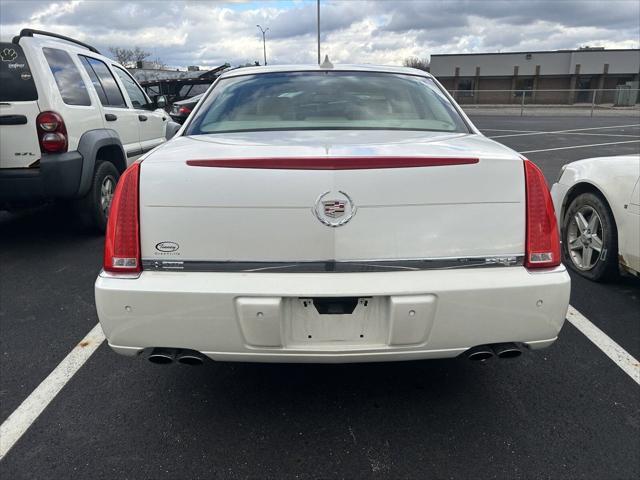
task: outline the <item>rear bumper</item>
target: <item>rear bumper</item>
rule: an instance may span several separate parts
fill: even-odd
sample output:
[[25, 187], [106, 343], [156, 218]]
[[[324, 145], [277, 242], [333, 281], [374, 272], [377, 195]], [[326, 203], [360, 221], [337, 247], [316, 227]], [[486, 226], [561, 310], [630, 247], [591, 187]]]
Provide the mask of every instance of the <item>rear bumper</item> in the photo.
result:
[[[521, 266], [477, 269], [375, 273], [335, 273], [311, 274], [144, 272], [137, 278], [119, 278], [101, 274], [95, 284], [96, 305], [100, 322], [111, 347], [120, 354], [134, 355], [149, 347], [170, 347], [197, 350], [215, 360], [270, 362], [319, 362], [328, 363], [404, 360], [454, 357], [476, 345], [503, 342], [522, 342], [533, 348], [547, 347], [556, 339], [564, 321], [569, 302], [570, 280], [564, 267], [532, 273]], [[311, 297], [354, 297], [370, 299], [369, 312], [336, 318], [301, 308], [301, 299]]]
[[170, 116], [172, 120], [180, 124], [181, 125], [184, 123], [187, 118], [187, 116], [183, 115], [171, 114], [170, 112]]
[[52, 198], [69, 198], [77, 195], [79, 187], [83, 161], [82, 155], [76, 151], [63, 153], [43, 155], [38, 168], [0, 169], [0, 202], [22, 202]]

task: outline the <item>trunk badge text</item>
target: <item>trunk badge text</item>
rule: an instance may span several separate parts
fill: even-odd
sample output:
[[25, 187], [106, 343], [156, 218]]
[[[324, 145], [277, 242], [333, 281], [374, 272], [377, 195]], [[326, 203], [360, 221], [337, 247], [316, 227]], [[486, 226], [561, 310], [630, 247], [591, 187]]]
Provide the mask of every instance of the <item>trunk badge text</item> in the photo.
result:
[[343, 191], [338, 191], [336, 195], [330, 191], [326, 191], [317, 198], [314, 206], [311, 211], [321, 223], [330, 227], [339, 227], [349, 222], [356, 212], [356, 206], [348, 194]]
[[[155, 249], [159, 252], [166, 254], [171, 254], [175, 252], [179, 249], [179, 244], [175, 242], [169, 241], [163, 241], [156, 244]], [[156, 255], [158, 254], [157, 252]]]

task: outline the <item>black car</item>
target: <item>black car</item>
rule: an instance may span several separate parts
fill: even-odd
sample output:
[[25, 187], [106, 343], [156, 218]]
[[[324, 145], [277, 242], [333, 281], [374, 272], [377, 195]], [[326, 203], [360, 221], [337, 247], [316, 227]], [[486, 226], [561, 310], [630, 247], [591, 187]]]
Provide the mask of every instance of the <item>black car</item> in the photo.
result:
[[202, 98], [203, 94], [199, 94], [190, 98], [175, 102], [172, 106], [170, 113], [171, 118], [176, 122], [180, 124], [183, 124], [193, 109], [201, 98]]

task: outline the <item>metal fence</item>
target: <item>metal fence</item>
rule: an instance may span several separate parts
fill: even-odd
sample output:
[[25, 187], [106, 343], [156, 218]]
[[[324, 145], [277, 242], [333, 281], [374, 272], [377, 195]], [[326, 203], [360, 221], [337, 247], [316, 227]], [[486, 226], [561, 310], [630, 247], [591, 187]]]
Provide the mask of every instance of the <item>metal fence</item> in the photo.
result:
[[448, 91], [464, 109], [503, 108], [507, 107], [519, 109], [521, 117], [528, 108], [550, 108], [554, 109], [565, 108], [588, 110], [591, 116], [596, 112], [601, 110], [614, 111], [640, 111], [640, 89], [625, 86], [614, 89], [576, 89], [572, 90], [562, 89], [536, 90], [455, 90]]

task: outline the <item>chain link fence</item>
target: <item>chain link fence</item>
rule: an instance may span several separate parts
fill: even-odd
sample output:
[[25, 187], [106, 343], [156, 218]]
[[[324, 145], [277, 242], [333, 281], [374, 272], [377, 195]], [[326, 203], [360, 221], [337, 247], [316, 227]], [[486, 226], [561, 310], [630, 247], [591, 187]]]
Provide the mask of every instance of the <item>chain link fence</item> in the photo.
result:
[[449, 92], [462, 107], [468, 111], [509, 110], [511, 114], [518, 110], [521, 116], [530, 113], [548, 111], [552, 113], [556, 111], [580, 111], [591, 116], [603, 112], [626, 112], [632, 115], [636, 114], [640, 115], [640, 89], [622, 86], [615, 89], [576, 89], [572, 90], [562, 89], [536, 90], [453, 90]]

